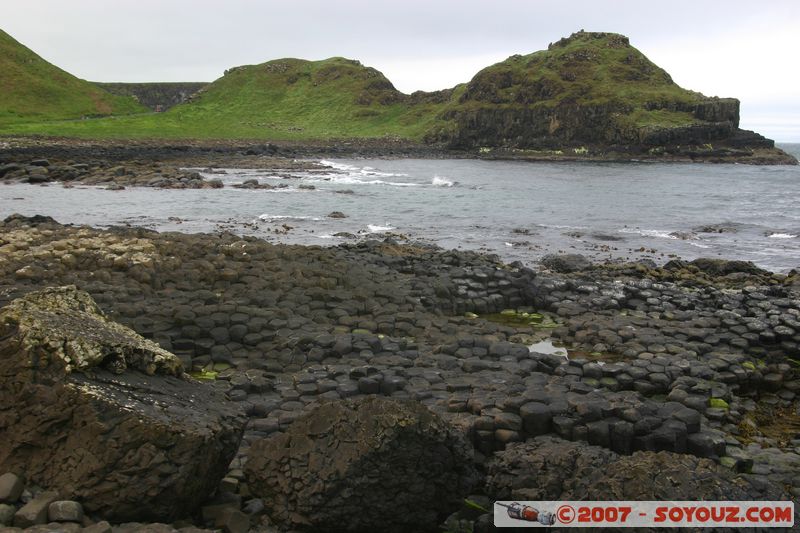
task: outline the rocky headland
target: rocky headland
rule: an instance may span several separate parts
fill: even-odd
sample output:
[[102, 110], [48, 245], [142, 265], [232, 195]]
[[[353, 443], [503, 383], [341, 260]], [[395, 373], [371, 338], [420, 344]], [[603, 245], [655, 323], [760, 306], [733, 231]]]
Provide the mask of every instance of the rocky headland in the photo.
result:
[[578, 257], [551, 257], [537, 271], [488, 256], [384, 240], [327, 248], [277, 245], [229, 234], [193, 235], [124, 228], [97, 229], [61, 225], [49, 218], [14, 215], [0, 225], [0, 370], [3, 375], [0, 429], [0, 514], [3, 524], [33, 531], [169, 531], [200, 527], [245, 530], [374, 531], [382, 518], [382, 530], [490, 531], [491, 516], [478, 510], [496, 499], [796, 499], [800, 493], [800, 452], [797, 361], [800, 356], [800, 281], [796, 273], [772, 274], [747, 263], [716, 260], [674, 261], [660, 268], [645, 264], [593, 265]]
[[634, 160], [734, 161], [758, 164], [798, 164], [793, 157], [776, 148], [773, 141], [751, 131], [740, 129], [740, 100], [733, 98], [710, 97], [678, 87], [668, 73], [631, 45], [627, 37], [613, 33], [580, 31], [549, 45], [545, 50], [526, 55], [516, 55], [480, 71], [466, 84], [455, 89], [452, 103], [444, 108], [440, 116], [443, 122], [426, 135], [427, 141], [443, 141], [448, 147], [476, 151], [486, 157], [528, 159], [577, 160], [584, 158]]
[[668, 73], [631, 45], [627, 37], [614, 33], [580, 31], [551, 44], [544, 50], [511, 57], [481, 70], [468, 81], [443, 91], [401, 93], [382, 72], [352, 59], [333, 57], [319, 61], [285, 58], [231, 68], [212, 83], [92, 84], [67, 75], [0, 30], [1, 65], [9, 82], [0, 87], [0, 135], [48, 135], [100, 141], [161, 138], [166, 143], [204, 145], [219, 140], [242, 144], [254, 139], [279, 143], [302, 150], [341, 150], [352, 155], [381, 146], [381, 156], [406, 151], [492, 159], [622, 161], [690, 161], [762, 164], [797, 164], [797, 160], [762, 135], [740, 128], [740, 100], [708, 96], [678, 86]]

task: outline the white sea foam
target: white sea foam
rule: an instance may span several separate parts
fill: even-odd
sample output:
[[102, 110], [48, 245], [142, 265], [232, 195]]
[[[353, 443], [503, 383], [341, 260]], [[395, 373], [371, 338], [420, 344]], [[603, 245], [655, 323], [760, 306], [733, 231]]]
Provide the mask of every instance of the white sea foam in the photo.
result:
[[321, 221], [323, 218], [308, 216], [302, 216], [280, 215], [273, 215], [263, 214], [257, 217], [263, 221], [291, 220], [300, 220]]
[[394, 229], [396, 229], [395, 228], [389, 225], [383, 225], [385, 226], [369, 224], [367, 227], [370, 233], [378, 233], [390, 231]]
[[398, 187], [417, 187], [421, 185], [416, 183], [396, 182], [388, 181], [377, 179], [367, 180], [351, 175], [335, 175], [327, 175], [323, 177], [306, 179], [303, 181], [322, 183], [322, 182], [349, 185], [380, 185]]
[[767, 236], [770, 238], [777, 239], [789, 239], [796, 238], [799, 236], [798, 235], [783, 233], [773, 233]]
[[438, 187], [452, 187], [457, 183], [447, 178], [435, 175], [431, 182], [432, 185]]
[[710, 246], [694, 242], [689, 242], [688, 244], [702, 249], [706, 249], [710, 248]]
[[[268, 189], [256, 189], [257, 192], [261, 193], [274, 194], [278, 194], [303, 193], [308, 191], [292, 187], [278, 187], [280, 188]], [[241, 190], [237, 189], [231, 188], [231, 190]]]
[[552, 224], [536, 224], [537, 227], [552, 229], [572, 229], [576, 230], [583, 229], [588, 229], [588, 227], [586, 226], [561, 225]]
[[359, 175], [367, 177], [406, 177], [409, 175], [405, 173], [400, 173], [384, 172], [376, 170], [372, 167], [360, 167], [332, 161], [328, 160], [321, 160], [319, 163], [324, 166], [329, 167], [342, 172], [346, 172], [352, 175]]
[[353, 166], [328, 160], [322, 160], [318, 163], [327, 167], [333, 168], [337, 170], [346, 171], [358, 170], [358, 167]]
[[650, 229], [628, 228], [623, 228], [618, 231], [619, 233], [636, 234], [649, 237], [663, 238], [673, 240], [679, 240], [677, 236], [672, 234], [672, 232], [660, 230]]

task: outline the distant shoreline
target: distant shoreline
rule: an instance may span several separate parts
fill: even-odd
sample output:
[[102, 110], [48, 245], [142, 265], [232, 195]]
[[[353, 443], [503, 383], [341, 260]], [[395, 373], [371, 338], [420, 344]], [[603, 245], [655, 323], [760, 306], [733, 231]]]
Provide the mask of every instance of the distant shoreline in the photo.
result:
[[321, 157], [382, 158], [436, 158], [562, 162], [669, 163], [730, 163], [764, 165], [797, 165], [798, 161], [794, 156], [778, 148], [760, 148], [745, 150], [723, 147], [676, 146], [645, 150], [641, 147], [615, 146], [573, 146], [531, 150], [496, 148], [482, 148], [478, 150], [455, 150], [440, 145], [424, 144], [397, 138], [375, 139], [338, 139], [311, 141], [221, 140], [203, 139], [91, 139], [39, 136], [0, 136], [0, 163], [16, 162], [23, 158], [50, 157], [81, 157], [89, 153], [113, 159], [125, 160], [135, 158], [169, 159], [190, 156], [265, 156], [307, 158]]

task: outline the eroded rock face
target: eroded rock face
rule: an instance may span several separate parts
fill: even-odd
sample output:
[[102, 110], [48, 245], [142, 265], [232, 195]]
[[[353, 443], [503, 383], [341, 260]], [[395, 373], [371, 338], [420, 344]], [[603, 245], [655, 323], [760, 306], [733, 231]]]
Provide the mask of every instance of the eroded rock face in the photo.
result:
[[505, 450], [496, 454], [488, 463], [487, 480], [487, 495], [498, 500], [518, 499], [525, 500], [766, 500], [787, 498], [776, 484], [758, 482], [751, 483], [747, 476], [738, 476], [709, 460], [687, 455], [668, 452], [637, 452], [629, 456], [622, 456], [601, 447], [544, 436], [521, 443], [511, 445]]
[[244, 424], [241, 412], [213, 390], [185, 378], [179, 359], [127, 328], [106, 319], [89, 295], [70, 286], [33, 292], [0, 310], [0, 470], [19, 473], [38, 485], [81, 501], [88, 512], [116, 521], [143, 520], [170, 520], [188, 514], [214, 490], [239, 446]]
[[328, 403], [296, 421], [283, 433], [258, 442], [252, 446], [245, 472], [251, 491], [267, 503], [269, 516], [286, 527], [332, 531], [434, 531], [445, 516], [457, 509], [476, 479], [470, 446], [438, 416], [419, 403], [370, 397], [361, 399]]

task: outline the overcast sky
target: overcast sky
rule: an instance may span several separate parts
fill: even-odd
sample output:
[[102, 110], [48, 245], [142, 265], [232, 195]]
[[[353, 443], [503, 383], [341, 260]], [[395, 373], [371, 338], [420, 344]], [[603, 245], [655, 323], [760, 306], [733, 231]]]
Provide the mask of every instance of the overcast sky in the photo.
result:
[[531, 53], [577, 30], [618, 32], [630, 36], [631, 43], [671, 74], [678, 85], [710, 95], [738, 97], [742, 102], [742, 125], [780, 141], [800, 141], [800, 69], [797, 62], [800, 27], [800, 0], [739, 1], [673, 0], [669, 2], [580, 0], [560, 1], [462, 0], [458, 1], [406, 0], [392, 2], [377, 0], [0, 0], [0, 27], [52, 63], [80, 77], [95, 81], [210, 81], [220, 77], [226, 68], [284, 57], [315, 59], [344, 55], [381, 70], [402, 92], [442, 89], [470, 79], [481, 68], [517, 53]]

